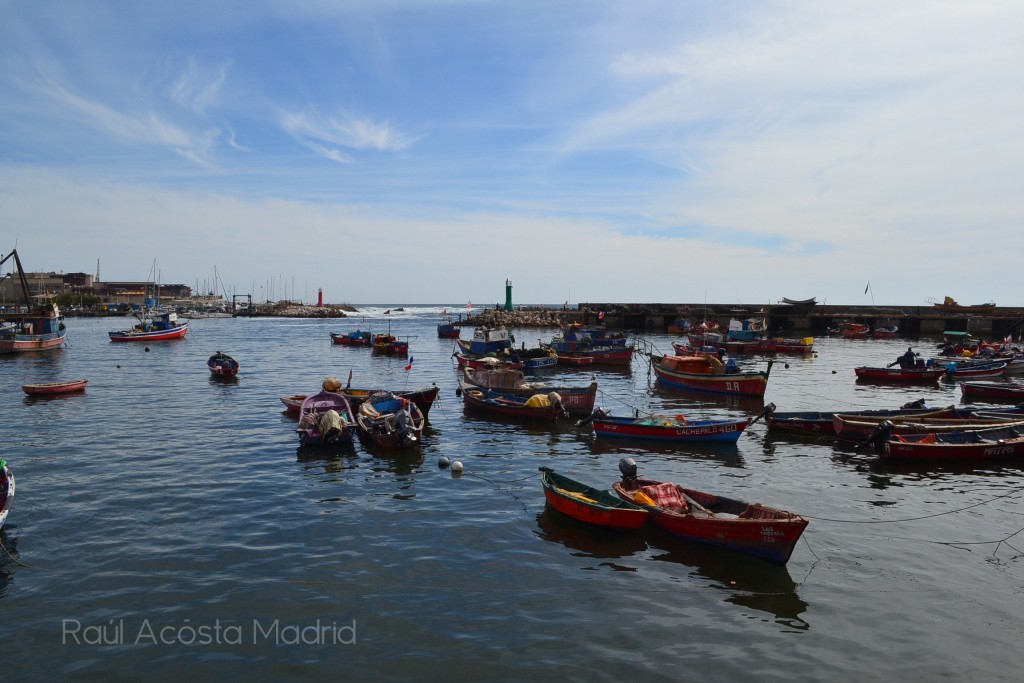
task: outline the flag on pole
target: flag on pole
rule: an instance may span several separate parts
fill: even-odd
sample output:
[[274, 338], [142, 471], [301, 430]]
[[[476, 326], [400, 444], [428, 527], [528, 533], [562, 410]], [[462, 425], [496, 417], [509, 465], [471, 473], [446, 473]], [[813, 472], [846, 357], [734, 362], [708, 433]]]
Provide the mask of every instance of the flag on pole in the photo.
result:
[[870, 282], [869, 280], [864, 291], [865, 294], [869, 291], [870, 287]]
[[414, 360], [413, 356], [410, 356], [408, 362], [405, 367], [405, 371], [410, 371], [413, 365]]

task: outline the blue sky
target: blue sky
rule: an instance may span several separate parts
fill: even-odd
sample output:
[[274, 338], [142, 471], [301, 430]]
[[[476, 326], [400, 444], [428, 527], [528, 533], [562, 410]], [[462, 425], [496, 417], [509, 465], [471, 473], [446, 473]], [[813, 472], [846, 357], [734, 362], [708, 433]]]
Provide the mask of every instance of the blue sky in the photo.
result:
[[156, 262], [161, 282], [204, 286], [217, 273], [230, 293], [313, 299], [321, 287], [328, 302], [489, 303], [503, 301], [505, 279], [512, 279], [515, 302], [662, 302], [771, 303], [788, 296], [840, 304], [921, 305], [949, 294], [964, 304], [1024, 305], [1019, 279], [1024, 238], [1024, 40], [1024, 3], [976, 1], [836, 2], [429, 0], [189, 2], [0, 1], [0, 253], [16, 246], [27, 270], [95, 271], [97, 260], [105, 280], [144, 280]]

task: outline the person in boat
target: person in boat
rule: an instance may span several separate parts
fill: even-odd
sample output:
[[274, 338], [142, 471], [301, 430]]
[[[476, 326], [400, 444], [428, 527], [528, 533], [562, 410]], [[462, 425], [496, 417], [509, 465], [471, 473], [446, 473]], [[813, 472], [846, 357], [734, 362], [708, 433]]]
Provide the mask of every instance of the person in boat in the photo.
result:
[[898, 363], [901, 369], [913, 368], [916, 364], [916, 354], [912, 351], [912, 347], [908, 347], [907, 352], [898, 358]]

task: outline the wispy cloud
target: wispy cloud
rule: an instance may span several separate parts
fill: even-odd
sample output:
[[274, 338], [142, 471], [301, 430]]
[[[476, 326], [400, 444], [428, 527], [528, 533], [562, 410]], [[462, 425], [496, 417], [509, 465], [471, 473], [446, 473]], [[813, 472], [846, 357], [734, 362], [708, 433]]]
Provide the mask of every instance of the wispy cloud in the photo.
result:
[[281, 126], [291, 136], [309, 149], [334, 161], [350, 163], [353, 157], [340, 149], [359, 150], [368, 149], [385, 152], [402, 151], [414, 143], [418, 138], [395, 129], [387, 122], [376, 122], [366, 118], [361, 118], [346, 112], [341, 112], [333, 116], [323, 116], [312, 110], [296, 112], [284, 112], [281, 116]]

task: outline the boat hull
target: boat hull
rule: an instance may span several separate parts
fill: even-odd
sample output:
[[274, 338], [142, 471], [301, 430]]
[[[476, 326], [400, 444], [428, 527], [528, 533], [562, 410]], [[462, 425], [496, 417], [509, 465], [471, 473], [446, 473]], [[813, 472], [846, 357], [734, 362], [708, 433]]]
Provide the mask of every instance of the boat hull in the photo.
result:
[[122, 331], [112, 331], [108, 333], [110, 340], [116, 342], [132, 342], [159, 341], [179, 339], [184, 338], [187, 334], [189, 322], [182, 322], [178, 327], [169, 330], [143, 331], [126, 330]]
[[674, 370], [659, 361], [651, 363], [658, 382], [670, 388], [730, 395], [751, 396], [764, 397], [772, 363], [769, 361], [768, 371], [726, 373], [720, 374], [691, 373]]
[[678, 442], [713, 442], [736, 443], [748, 424], [748, 420], [700, 420], [684, 423], [675, 418], [654, 419], [650, 418], [632, 418], [606, 416], [593, 419], [593, 427], [596, 435], [600, 437], [610, 437]]
[[529, 399], [510, 393], [472, 387], [462, 391], [465, 410], [519, 420], [540, 421], [546, 421], [553, 422], [564, 415], [565, 411], [562, 406], [553, 404], [532, 406], [527, 404]]
[[542, 468], [542, 485], [547, 504], [557, 511], [578, 521], [597, 526], [625, 530], [638, 530], [647, 522], [650, 513], [647, 509], [611, 495], [606, 491], [600, 491], [552, 471], [548, 468]]
[[1011, 401], [1015, 402], [1024, 401], [1024, 386], [987, 382], [964, 382], [960, 384], [963, 397], [967, 399], [979, 398], [1000, 401]]
[[857, 379], [874, 382], [907, 383], [929, 383], [937, 381], [946, 372], [943, 367], [937, 366], [918, 368], [901, 368], [869, 367], [863, 366], [854, 369]]
[[22, 385], [22, 389], [26, 394], [36, 396], [42, 396], [64, 394], [84, 391], [88, 382], [86, 379], [82, 379], [73, 381], [33, 384], [28, 384]]
[[881, 454], [883, 458], [893, 460], [918, 461], [977, 461], [1000, 460], [1024, 457], [1024, 431], [1018, 428], [993, 430], [977, 430], [945, 435], [929, 433], [910, 437], [897, 437], [886, 440]]
[[[656, 526], [674, 536], [693, 542], [715, 546], [758, 558], [774, 564], [786, 565], [796, 544], [808, 524], [808, 520], [798, 515], [758, 504], [749, 504], [720, 497], [691, 489], [676, 487], [684, 494], [715, 514], [708, 514], [691, 505], [685, 510], [678, 511], [659, 506], [646, 506], [651, 512], [649, 520]], [[632, 501], [636, 491], [646, 486], [663, 484], [652, 480], [638, 480], [629, 489], [621, 482], [614, 483], [614, 490], [623, 500]], [[720, 508], [730, 509], [738, 512], [716, 512]]]

